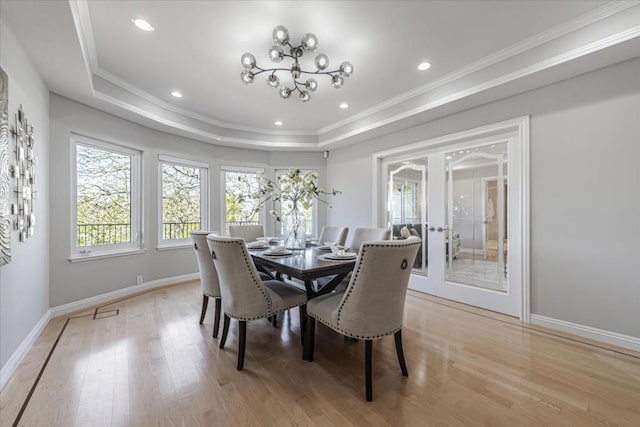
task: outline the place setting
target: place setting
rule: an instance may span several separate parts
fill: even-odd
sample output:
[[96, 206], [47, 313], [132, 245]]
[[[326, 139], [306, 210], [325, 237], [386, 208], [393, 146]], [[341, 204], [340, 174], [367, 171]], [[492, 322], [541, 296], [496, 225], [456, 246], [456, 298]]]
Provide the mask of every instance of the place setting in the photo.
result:
[[357, 253], [346, 250], [340, 246], [333, 245], [329, 247], [330, 253], [323, 254], [318, 256], [319, 259], [326, 261], [352, 261], [356, 259], [358, 255]]
[[275, 246], [262, 252], [261, 255], [264, 255], [272, 257], [279, 257], [288, 256], [293, 254], [293, 251], [286, 248], [285, 246], [279, 245], [280, 246]]

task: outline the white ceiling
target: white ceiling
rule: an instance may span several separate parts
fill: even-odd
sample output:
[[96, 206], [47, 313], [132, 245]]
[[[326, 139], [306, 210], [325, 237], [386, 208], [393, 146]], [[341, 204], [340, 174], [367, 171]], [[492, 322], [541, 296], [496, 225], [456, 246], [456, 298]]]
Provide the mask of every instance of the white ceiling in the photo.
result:
[[[637, 28], [622, 19], [626, 13], [632, 22], [640, 7], [630, 2], [576, 1], [343, 1], [81, 1], [42, 1], [0, 2], [3, 18], [17, 35], [53, 91], [129, 119], [208, 142], [269, 147], [324, 149], [332, 144], [430, 109], [426, 106], [472, 84], [471, 77], [491, 81], [512, 71], [517, 54], [524, 68], [527, 60], [540, 62], [535, 49], [543, 46], [552, 55], [602, 39], [588, 37], [587, 29], [617, 19], [621, 28], [611, 26], [609, 32]], [[253, 52], [259, 65], [270, 66], [267, 57], [273, 26], [280, 24], [287, 26], [294, 42], [307, 32], [314, 32], [319, 40], [319, 52], [305, 55], [302, 65], [311, 63], [316, 53], [326, 53], [334, 66], [347, 59], [354, 64], [355, 72], [340, 91], [329, 87], [328, 78], [318, 77], [319, 87], [307, 104], [295, 99], [283, 100], [265, 84], [263, 74], [249, 87], [240, 82], [240, 55], [246, 51]], [[145, 33], [132, 25], [131, 17], [143, 17], [155, 26], [155, 32]], [[423, 59], [432, 63], [432, 69], [422, 72], [415, 68]], [[169, 94], [174, 89], [185, 93], [180, 101]], [[608, 62], [629, 58], [628, 51]], [[346, 101], [351, 107], [343, 111], [337, 106]], [[274, 126], [276, 119], [285, 122], [283, 127]], [[636, 39], [640, 31], [623, 40]]]

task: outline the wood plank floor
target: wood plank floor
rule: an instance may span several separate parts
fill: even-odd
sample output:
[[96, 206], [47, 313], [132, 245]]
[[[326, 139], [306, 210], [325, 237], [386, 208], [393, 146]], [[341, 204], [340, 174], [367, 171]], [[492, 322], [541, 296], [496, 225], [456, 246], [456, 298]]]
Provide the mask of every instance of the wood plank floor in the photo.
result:
[[232, 322], [226, 350], [217, 349], [218, 341], [211, 338], [213, 313], [211, 304], [204, 327], [198, 324], [201, 296], [198, 282], [158, 290], [101, 307], [94, 319], [94, 310], [52, 320], [0, 395], [0, 426], [13, 425], [54, 343], [58, 342], [20, 418], [19, 426], [304, 426], [309, 425], [444, 426], [640, 426], [640, 360], [634, 353], [629, 355], [524, 327], [510, 318], [412, 293], [408, 296], [403, 334], [409, 377], [402, 378], [391, 337], [374, 342], [374, 402], [364, 401], [363, 343], [345, 342], [340, 336], [318, 324], [314, 363], [302, 362], [297, 311], [280, 318], [277, 330], [265, 320], [248, 323], [245, 371], [236, 372], [237, 324]]

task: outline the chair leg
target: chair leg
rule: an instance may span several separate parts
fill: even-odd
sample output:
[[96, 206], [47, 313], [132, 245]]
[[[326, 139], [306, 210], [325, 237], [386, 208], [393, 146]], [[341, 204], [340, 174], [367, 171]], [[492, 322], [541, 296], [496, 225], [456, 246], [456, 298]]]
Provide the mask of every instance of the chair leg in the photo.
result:
[[224, 314], [223, 327], [222, 336], [220, 340], [219, 348], [222, 349], [224, 348], [226, 340], [228, 334], [230, 319], [226, 314]]
[[207, 309], [208, 305], [209, 298], [207, 295], [203, 294], [203, 298], [202, 305], [201, 314], [199, 323], [202, 324], [203, 324]]
[[408, 377], [408, 372], [404, 356], [403, 349], [401, 331], [401, 329], [394, 334], [396, 351], [401, 370], [403, 376]]
[[314, 353], [315, 329], [315, 319], [307, 315], [306, 324], [306, 330], [304, 336], [303, 361], [304, 360], [311, 362], [313, 361]]
[[275, 314], [271, 317], [272, 325], [275, 328], [277, 328], [277, 315]]
[[372, 340], [365, 340], [365, 371], [366, 393], [366, 401], [372, 401]]
[[246, 321], [239, 321], [239, 342], [238, 351], [237, 370], [241, 370], [243, 369], [245, 353], [246, 339]]
[[214, 322], [213, 337], [217, 339], [219, 328], [220, 321], [221, 303], [221, 299], [216, 297], [215, 302], [215, 315]]
[[301, 339], [301, 345], [305, 346], [304, 345], [304, 340], [306, 325], [306, 321], [307, 317], [306, 312], [306, 305], [300, 305], [299, 308], [300, 331]]

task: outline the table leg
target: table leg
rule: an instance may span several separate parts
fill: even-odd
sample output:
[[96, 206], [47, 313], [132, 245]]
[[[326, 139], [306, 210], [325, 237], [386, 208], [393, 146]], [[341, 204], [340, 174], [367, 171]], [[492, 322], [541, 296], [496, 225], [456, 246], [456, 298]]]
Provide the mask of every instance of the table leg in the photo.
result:
[[347, 273], [343, 273], [335, 276], [332, 280], [317, 291], [315, 296], [323, 295], [332, 292], [342, 281], [347, 275]]
[[313, 282], [314, 281], [309, 280], [305, 280], [304, 282], [305, 286], [305, 290], [307, 295], [307, 298], [310, 299], [316, 296], [317, 296], [317, 294], [314, 289]]

